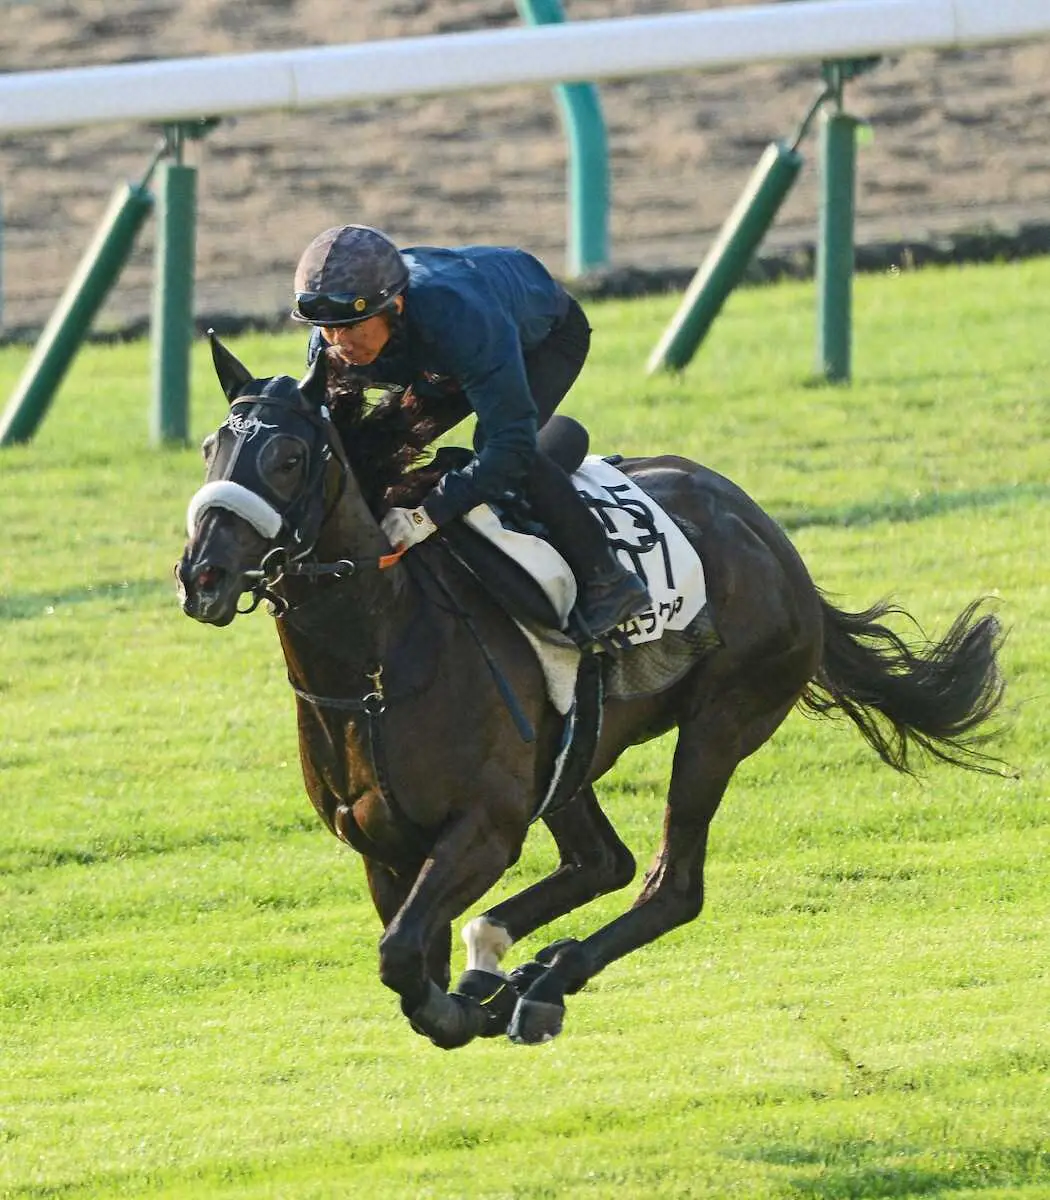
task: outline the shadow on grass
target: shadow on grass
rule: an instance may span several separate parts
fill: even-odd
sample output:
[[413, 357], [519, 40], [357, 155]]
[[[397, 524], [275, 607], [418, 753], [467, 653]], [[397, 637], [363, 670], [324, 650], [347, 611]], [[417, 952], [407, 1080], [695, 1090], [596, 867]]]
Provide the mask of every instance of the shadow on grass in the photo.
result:
[[278, 841], [304, 833], [322, 833], [324, 828], [312, 809], [307, 806], [282, 820], [268, 820], [263, 828], [252, 830], [228, 827], [168, 833], [135, 830], [105, 838], [95, 838], [90, 843], [70, 841], [64, 844], [30, 844], [0, 850], [0, 874], [12, 877], [32, 872], [70, 866], [95, 867], [117, 862], [126, 862], [173, 854], [188, 854], [223, 851], [232, 846], [258, 843], [260, 839]]
[[744, 1155], [747, 1159], [777, 1166], [818, 1168], [819, 1174], [796, 1175], [790, 1179], [791, 1195], [819, 1200], [881, 1200], [886, 1197], [906, 1197], [1021, 1186], [1044, 1180], [1049, 1156], [1035, 1148], [1020, 1146], [945, 1149], [951, 1161], [949, 1166], [910, 1164], [905, 1160], [928, 1154], [928, 1150], [863, 1141], [846, 1141], [823, 1147], [778, 1145], [756, 1149]]
[[1020, 501], [1050, 499], [1050, 485], [1031, 483], [955, 492], [937, 492], [908, 499], [895, 499], [833, 508], [788, 510], [777, 517], [784, 530], [793, 531], [811, 527], [847, 527], [868, 525], [879, 522], [910, 522], [962, 510], [977, 510]]
[[135, 601], [167, 595], [175, 604], [175, 584], [170, 578], [164, 579], [94, 583], [61, 591], [48, 591], [17, 593], [10, 595], [0, 595], [0, 621], [13, 621], [34, 619], [48, 614], [48, 610], [102, 600]]

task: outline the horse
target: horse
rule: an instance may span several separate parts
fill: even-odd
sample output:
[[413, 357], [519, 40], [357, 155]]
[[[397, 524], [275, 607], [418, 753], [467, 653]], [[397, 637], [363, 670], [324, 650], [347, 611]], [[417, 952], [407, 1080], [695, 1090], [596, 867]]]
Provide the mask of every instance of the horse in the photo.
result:
[[[341, 439], [333, 422], [324, 355], [302, 376], [256, 377], [212, 334], [213, 364], [230, 408], [222, 426], [205, 440], [206, 481], [190, 502], [188, 541], [175, 570], [184, 613], [218, 628], [269, 599], [296, 704], [301, 766], [308, 795], [327, 829], [360, 853], [380, 923], [379, 978], [396, 996], [413, 1029], [446, 1050], [504, 1033], [521, 1044], [543, 1042], [562, 1032], [566, 999], [610, 964], [699, 915], [704, 902], [704, 868], [709, 828], [737, 765], [764, 745], [796, 705], [815, 715], [843, 712], [885, 764], [911, 774], [932, 757], [964, 768], [989, 771], [997, 761], [980, 749], [1004, 694], [998, 659], [1004, 632], [980, 600], [965, 607], [942, 640], [904, 639], [883, 622], [888, 614], [910, 615], [885, 600], [859, 613], [837, 609], [819, 589], [782, 528], [734, 483], [702, 465], [674, 455], [625, 459], [620, 469], [668, 512], [698, 552], [707, 581], [706, 615], [709, 631], [680, 677], [637, 696], [606, 695], [593, 755], [571, 796], [542, 814], [560, 856], [554, 871], [466, 924], [467, 968], [451, 991], [451, 927], [518, 859], [565, 727], [523, 627], [450, 550], [440, 532], [403, 554], [392, 551], [378, 520], [414, 471], [404, 471], [405, 425], [387, 420], [399, 407], [386, 401], [360, 413], [355, 427]], [[555, 941], [509, 974], [500, 964], [512, 945], [558, 917], [633, 880], [636, 862], [599, 805], [594, 786], [627, 748], [677, 728], [662, 839], [633, 907], [583, 938]], [[644, 647], [617, 651], [629, 659]]]

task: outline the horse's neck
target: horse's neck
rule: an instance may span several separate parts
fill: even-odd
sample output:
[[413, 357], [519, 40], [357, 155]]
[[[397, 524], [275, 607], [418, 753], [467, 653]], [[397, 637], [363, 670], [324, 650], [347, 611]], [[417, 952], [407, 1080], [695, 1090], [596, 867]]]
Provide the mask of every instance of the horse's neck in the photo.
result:
[[402, 639], [415, 614], [417, 598], [403, 568], [379, 569], [377, 560], [390, 553], [390, 545], [358, 489], [352, 475], [348, 475], [340, 497], [326, 519], [317, 540], [313, 556], [320, 563], [352, 562], [357, 565], [350, 577], [316, 583], [290, 579], [284, 595], [291, 609], [279, 628], [290, 674], [304, 687], [333, 687], [338, 683], [354, 688], [353, 677], [373, 670], [383, 662], [391, 645]]
[[[338, 500], [324, 522], [317, 540], [315, 555], [320, 561], [338, 561], [342, 559], [369, 561], [391, 552], [386, 537], [367, 505], [351, 473], [348, 470]], [[388, 586], [388, 580], [379, 580], [383, 586]]]

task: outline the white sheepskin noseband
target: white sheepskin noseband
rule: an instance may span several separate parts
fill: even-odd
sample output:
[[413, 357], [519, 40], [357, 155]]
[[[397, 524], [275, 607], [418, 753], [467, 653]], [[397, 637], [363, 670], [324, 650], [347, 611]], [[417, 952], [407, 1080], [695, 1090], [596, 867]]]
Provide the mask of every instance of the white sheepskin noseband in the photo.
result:
[[218, 480], [207, 483], [194, 494], [189, 503], [187, 514], [187, 529], [189, 537], [193, 537], [198, 522], [207, 509], [217, 507], [226, 509], [247, 521], [262, 536], [268, 539], [275, 538], [282, 525], [282, 517], [267, 501], [243, 486], [228, 480]]

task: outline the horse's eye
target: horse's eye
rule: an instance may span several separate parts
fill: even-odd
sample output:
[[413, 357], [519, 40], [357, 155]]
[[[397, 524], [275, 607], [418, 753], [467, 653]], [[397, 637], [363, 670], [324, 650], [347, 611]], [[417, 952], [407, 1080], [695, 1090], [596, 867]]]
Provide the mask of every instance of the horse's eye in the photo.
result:
[[205, 438], [201, 445], [201, 452], [205, 462], [209, 461], [214, 451], [217, 440], [216, 434], [212, 433]]
[[280, 463], [278, 469], [285, 473], [289, 473], [298, 468], [302, 461], [302, 454], [292, 454]]

